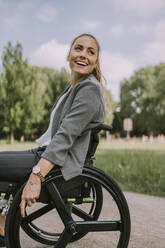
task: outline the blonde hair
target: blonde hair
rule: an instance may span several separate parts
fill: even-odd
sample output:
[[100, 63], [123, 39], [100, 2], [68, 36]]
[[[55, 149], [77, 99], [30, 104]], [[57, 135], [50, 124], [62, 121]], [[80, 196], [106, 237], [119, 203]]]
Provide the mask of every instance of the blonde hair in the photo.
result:
[[102, 86], [103, 86], [102, 79], [102, 73], [100, 67], [99, 55], [100, 53], [100, 47], [99, 43], [96, 38], [92, 35], [87, 33], [82, 33], [84, 34], [81, 34], [74, 39], [71, 44], [70, 49], [68, 54], [70, 54], [71, 49], [77, 39], [84, 36], [87, 36], [93, 39], [93, 41], [94, 39], [98, 48], [98, 54], [96, 68], [95, 67], [92, 73], [100, 83], [101, 85]]

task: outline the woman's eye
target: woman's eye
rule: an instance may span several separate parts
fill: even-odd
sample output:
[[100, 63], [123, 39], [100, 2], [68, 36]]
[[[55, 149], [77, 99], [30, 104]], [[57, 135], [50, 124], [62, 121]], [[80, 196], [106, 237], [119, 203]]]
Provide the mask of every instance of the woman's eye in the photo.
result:
[[95, 54], [93, 50], [91, 50], [90, 49], [89, 54], [94, 55]]
[[75, 50], [81, 50], [81, 48], [79, 47], [75, 47]]

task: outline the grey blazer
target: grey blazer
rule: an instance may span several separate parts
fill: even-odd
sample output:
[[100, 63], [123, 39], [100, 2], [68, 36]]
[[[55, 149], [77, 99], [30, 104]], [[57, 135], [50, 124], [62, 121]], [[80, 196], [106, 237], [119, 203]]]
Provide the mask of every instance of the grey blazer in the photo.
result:
[[75, 85], [67, 97], [67, 95], [60, 104], [57, 109], [53, 120], [52, 133], [52, 139], [50, 143], [42, 155], [42, 157], [50, 161], [55, 164], [60, 166], [64, 179], [67, 180], [79, 175], [82, 171], [89, 145], [91, 129], [104, 122], [105, 115], [104, 100], [102, 90], [100, 84], [94, 76], [91, 74], [85, 79]]

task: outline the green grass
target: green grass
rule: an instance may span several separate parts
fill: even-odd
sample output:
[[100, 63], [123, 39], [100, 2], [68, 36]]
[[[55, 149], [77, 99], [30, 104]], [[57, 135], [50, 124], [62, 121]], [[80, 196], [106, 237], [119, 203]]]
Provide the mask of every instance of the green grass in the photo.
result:
[[37, 144], [34, 142], [23, 142], [25, 143], [15, 142], [15, 143], [11, 145], [12, 144], [8, 144], [4, 141], [0, 141], [0, 151], [7, 151], [11, 150], [9, 151], [20, 150], [26, 150], [31, 149], [37, 147]]
[[165, 196], [165, 144], [155, 143], [154, 144], [137, 142], [129, 142], [123, 141], [115, 142], [107, 142], [103, 141], [100, 145], [98, 150], [96, 154], [96, 161], [95, 163], [97, 167], [103, 170], [118, 182], [122, 190], [130, 191], [147, 194], [159, 196]]

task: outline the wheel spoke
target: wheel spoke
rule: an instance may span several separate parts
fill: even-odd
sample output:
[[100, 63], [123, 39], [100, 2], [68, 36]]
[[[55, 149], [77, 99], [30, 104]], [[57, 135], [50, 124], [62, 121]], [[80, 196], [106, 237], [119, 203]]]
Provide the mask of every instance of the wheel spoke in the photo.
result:
[[49, 204], [41, 208], [26, 216], [22, 219], [22, 224], [28, 223], [33, 221], [38, 218], [52, 210], [54, 208], [53, 204]]
[[88, 232], [109, 231], [120, 231], [121, 229], [121, 221], [86, 221], [84, 222], [76, 222], [77, 228], [80, 231], [84, 231], [84, 230]]
[[64, 230], [60, 237], [58, 241], [55, 245], [54, 248], [62, 248], [60, 247], [65, 248], [66, 247], [68, 243], [71, 239], [72, 238], [72, 234], [70, 233], [65, 229]]
[[72, 211], [73, 213], [84, 220], [90, 220], [88, 221], [93, 220], [93, 216], [90, 215], [81, 209], [75, 206], [73, 206]]

